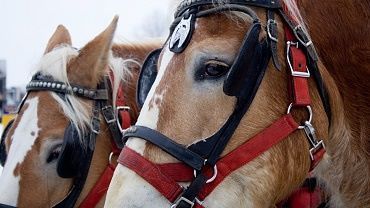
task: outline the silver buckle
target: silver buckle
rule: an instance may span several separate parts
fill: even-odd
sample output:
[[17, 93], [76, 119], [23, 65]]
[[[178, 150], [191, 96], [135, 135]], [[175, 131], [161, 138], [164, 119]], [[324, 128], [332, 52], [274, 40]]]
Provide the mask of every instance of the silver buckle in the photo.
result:
[[126, 129], [122, 129], [121, 124], [118, 118], [119, 118], [119, 117], [118, 113], [122, 110], [126, 111], [130, 111], [132, 109], [128, 106], [117, 106], [116, 109], [117, 120], [116, 118], [117, 125], [121, 133]]
[[179, 198], [174, 204], [172, 204], [170, 208], [176, 208], [179, 204], [182, 200], [183, 201], [190, 205], [190, 208], [191, 208], [193, 207], [195, 203], [191, 201], [184, 197]]
[[296, 46], [298, 49], [298, 43], [296, 42], [287, 41], [287, 52], [286, 56], [287, 60], [291, 73], [292, 76], [298, 77], [302, 77], [306, 78], [310, 77], [310, 73], [308, 68], [306, 65], [306, 72], [300, 72], [294, 71], [292, 64], [290, 60], [290, 56], [289, 54], [291, 45], [292, 46]]
[[312, 160], [314, 160], [314, 153], [319, 149], [324, 148], [325, 150], [325, 145], [323, 141], [323, 140], [317, 138], [316, 133], [315, 135], [315, 130], [311, 123], [307, 121], [306, 121], [304, 126], [304, 130], [307, 137], [312, 147], [309, 151], [311, 159]]
[[[116, 116], [115, 118], [113, 114], [113, 118], [109, 119], [111, 120], [106, 120], [106, 123], [109, 124], [115, 122], [116, 122], [117, 118], [116, 120]], [[110, 108], [113, 108], [110, 106], [105, 106], [101, 109], [104, 111]]]
[[[297, 25], [293, 30], [293, 32], [296, 37], [300, 43], [306, 47], [306, 48], [312, 44], [312, 41], [311, 40], [303, 29], [304, 28], [300, 25]], [[302, 31], [302, 35], [303, 35], [307, 38], [307, 42], [304, 41], [298, 33], [298, 31]]]
[[271, 19], [270, 18], [267, 22], [267, 32], [268, 36], [272, 41], [277, 42], [278, 42], [278, 39], [276, 37], [272, 36], [270, 29], [270, 25], [274, 24], [277, 25], [277, 22], [275, 20]]

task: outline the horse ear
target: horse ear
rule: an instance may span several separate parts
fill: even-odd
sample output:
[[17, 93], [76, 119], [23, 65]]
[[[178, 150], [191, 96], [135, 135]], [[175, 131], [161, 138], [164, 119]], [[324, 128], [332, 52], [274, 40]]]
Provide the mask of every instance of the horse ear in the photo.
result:
[[117, 25], [118, 20], [118, 16], [115, 16], [113, 20], [109, 26], [101, 33], [81, 49], [78, 56], [70, 60], [68, 68], [68, 78], [71, 83], [77, 83], [81, 85], [86, 87], [95, 88], [98, 83], [103, 76], [104, 72], [106, 71], [106, 67], [108, 63], [109, 56], [111, 49], [112, 42]]
[[72, 45], [71, 38], [69, 32], [63, 25], [59, 25], [52, 36], [49, 40], [46, 48], [44, 54], [45, 54], [53, 50], [56, 46], [61, 45], [61, 44]]

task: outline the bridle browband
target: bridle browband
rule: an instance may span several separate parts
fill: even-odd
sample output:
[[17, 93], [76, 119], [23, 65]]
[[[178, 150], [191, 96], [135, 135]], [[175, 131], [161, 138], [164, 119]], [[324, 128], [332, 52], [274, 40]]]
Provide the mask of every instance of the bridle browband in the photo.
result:
[[[85, 148], [87, 157], [77, 175], [73, 179], [73, 183], [71, 188], [66, 197], [62, 201], [52, 206], [56, 208], [74, 207], [84, 187], [89, 171], [96, 143], [96, 138], [100, 131], [100, 112], [101, 112], [107, 124], [113, 139], [112, 140], [112, 152], [110, 156], [118, 154], [124, 145], [122, 141], [122, 128], [128, 128], [127, 123], [130, 124], [130, 116], [127, 111], [130, 108], [126, 106], [119, 106], [116, 112], [110, 103], [111, 99], [109, 96], [111, 91], [110, 86], [110, 78], [107, 76], [104, 77], [103, 81], [99, 83], [96, 89], [90, 89], [78, 85], [70, 84], [54, 80], [52, 76], [37, 73], [32, 78], [26, 88], [27, 92], [20, 104], [17, 111], [18, 114], [23, 106], [30, 92], [35, 91], [46, 91], [55, 92], [58, 96], [64, 100], [66, 100], [66, 95], [76, 96], [93, 101], [92, 116], [90, 122], [90, 128], [88, 133], [85, 137], [86, 141]], [[107, 189], [108, 186], [113, 174], [115, 167], [111, 162], [112, 162], [110, 157], [108, 166], [100, 178], [95, 186], [99, 186], [99, 190], [92, 190], [82, 203], [80, 207], [89, 207], [93, 204], [96, 205], [104, 194], [100, 189], [102, 188]], [[124, 99], [122, 94], [120, 99], [115, 103], [125, 104]], [[122, 127], [119, 121], [118, 114], [121, 114]], [[6, 205], [0, 204], [0, 207], [13, 207]], [[126, 111], [121, 113], [120, 110]]]
[[[202, 17], [225, 11], [236, 11], [245, 13], [253, 18], [253, 25], [246, 35], [239, 52], [230, 71], [229, 76], [235, 76], [241, 79], [247, 79], [246, 86], [234, 86], [226, 81], [224, 85], [224, 92], [230, 96], [236, 96], [237, 100], [234, 110], [220, 130], [210, 137], [187, 147], [177, 143], [159, 132], [144, 126], [133, 126], [124, 133], [123, 137], [125, 141], [131, 137], [136, 137], [151, 142], [184, 164], [155, 164], [129, 148], [125, 146], [119, 158], [119, 163], [134, 171], [143, 178], [161, 193], [172, 203], [173, 208], [177, 207], [186, 208], [195, 206], [202, 207], [202, 202], [226, 176], [255, 158], [294, 132], [298, 129], [304, 129], [311, 147], [309, 152], [312, 161], [311, 171], [322, 157], [325, 151], [323, 141], [316, 138], [315, 131], [311, 123], [312, 118], [311, 101], [308, 86], [308, 79], [312, 73], [329, 119], [330, 117], [330, 109], [326, 93], [321, 76], [316, 64], [317, 58], [313, 45], [307, 34], [289, 16], [285, 14], [279, 1], [275, 0], [230, 0], [223, 4], [216, 4], [211, 0], [188, 0], [181, 3], [175, 15], [175, 20], [172, 26], [169, 41], [170, 51], [180, 54], [186, 47], [190, 41], [196, 19]], [[288, 46], [287, 55], [292, 81], [292, 103], [288, 109], [287, 115], [283, 116], [258, 134], [224, 157], [220, 157], [225, 148], [253, 100], [264, 74], [271, 55], [275, 66], [279, 66], [276, 54], [277, 30], [273, 16], [276, 11], [284, 17], [289, 27], [285, 29]], [[268, 38], [269, 44], [252, 45], [251, 40], [259, 40], [252, 36], [259, 35], [260, 29], [258, 16], [248, 6], [253, 6], [265, 8], [268, 16], [267, 25]], [[310, 118], [301, 127], [289, 113], [293, 107], [306, 107], [310, 114]], [[260, 47], [261, 56], [249, 57], [250, 55], [247, 47]], [[177, 182], [188, 182], [191, 181], [190, 185], [186, 188], [181, 187]], [[241, 68], [246, 68], [249, 72], [234, 72], [234, 71]], [[184, 28], [187, 28], [186, 32], [178, 32]], [[253, 76], [250, 80], [243, 76]], [[192, 178], [192, 170], [194, 170], [194, 178]], [[174, 169], [178, 171], [173, 175]]]

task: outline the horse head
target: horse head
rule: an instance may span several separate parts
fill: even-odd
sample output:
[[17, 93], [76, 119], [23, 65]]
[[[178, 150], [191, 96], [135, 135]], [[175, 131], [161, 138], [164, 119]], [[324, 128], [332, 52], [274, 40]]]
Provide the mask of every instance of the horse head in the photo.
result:
[[285, 8], [290, 1], [183, 1], [176, 12], [169, 39], [164, 45], [162, 49], [152, 53], [144, 63], [138, 84], [138, 102], [144, 104], [136, 125], [125, 132], [124, 138], [128, 139], [118, 161], [121, 163], [116, 170], [107, 196], [106, 207], [193, 207], [270, 207], [285, 199], [291, 192], [302, 184], [316, 161], [317, 152], [322, 158], [324, 147], [321, 138], [328, 138], [329, 121], [326, 111], [330, 111], [320, 72], [326, 69], [317, 61], [316, 53], [298, 13], [290, 8]]
[[108, 186], [115, 164], [114, 158], [119, 152], [118, 147], [122, 148], [120, 128], [126, 128], [135, 122], [138, 115], [138, 109], [135, 98], [136, 88], [136, 82], [140, 68], [140, 64], [153, 48], [158, 47], [156, 43], [144, 45], [136, 44], [111, 44], [117, 24], [117, 16], [110, 25], [98, 36], [79, 50], [72, 47], [70, 34], [64, 26], [59, 26], [49, 41], [44, 54], [36, 68], [36, 72], [31, 81], [27, 86], [27, 94], [19, 108], [16, 118], [6, 129], [3, 135], [1, 147], [1, 160], [4, 169], [0, 179], [1, 187], [0, 204], [21, 207], [70, 207], [78, 205], [88, 208], [92, 201], [100, 206], [104, 200], [105, 192], [90, 191], [97, 184]]

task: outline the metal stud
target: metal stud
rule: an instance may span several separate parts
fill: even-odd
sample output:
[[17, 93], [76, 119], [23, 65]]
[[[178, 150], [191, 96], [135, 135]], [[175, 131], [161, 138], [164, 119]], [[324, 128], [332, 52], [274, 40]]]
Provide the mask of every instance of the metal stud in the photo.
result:
[[89, 92], [89, 90], [85, 89], [83, 93], [85, 95], [83, 96], [88, 96]]
[[55, 88], [56, 84], [57, 83], [52, 83], [51, 87], [54, 88]]
[[73, 87], [73, 91], [75, 94], [78, 90], [78, 88], [77, 87]]
[[95, 94], [95, 92], [94, 91], [90, 91], [89, 94], [89, 96], [93, 97]]
[[61, 87], [61, 89], [64, 89], [62, 90], [66, 89], [66, 85], [64, 84], [62, 84]]
[[49, 81], [47, 84], [48, 89], [49, 88], [51, 87], [51, 83]]
[[81, 87], [78, 91], [79, 94], [83, 94], [84, 91]]
[[47, 82], [43, 82], [43, 85], [41, 86], [46, 87], [47, 86]]

